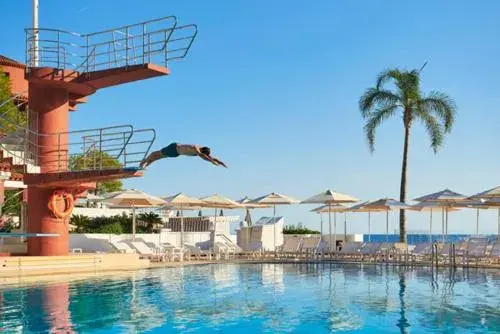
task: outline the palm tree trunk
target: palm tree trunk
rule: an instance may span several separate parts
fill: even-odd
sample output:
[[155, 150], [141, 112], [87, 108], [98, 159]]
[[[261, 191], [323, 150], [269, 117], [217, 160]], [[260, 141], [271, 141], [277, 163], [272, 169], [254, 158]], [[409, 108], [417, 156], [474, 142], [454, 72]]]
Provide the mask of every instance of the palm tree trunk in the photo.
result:
[[[403, 157], [401, 177], [400, 194], [400, 201], [405, 203], [406, 199], [407, 177], [407, 162], [409, 141], [410, 127], [408, 123], [409, 122], [405, 122], [405, 133], [404, 144]], [[406, 221], [405, 210], [400, 210], [400, 221], [399, 225], [400, 233], [400, 242], [407, 243], [406, 232]]]

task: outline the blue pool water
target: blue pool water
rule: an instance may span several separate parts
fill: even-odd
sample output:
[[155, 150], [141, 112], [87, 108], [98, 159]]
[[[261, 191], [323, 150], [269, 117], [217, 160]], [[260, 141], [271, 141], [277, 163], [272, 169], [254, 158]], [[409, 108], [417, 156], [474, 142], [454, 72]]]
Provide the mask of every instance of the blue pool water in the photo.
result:
[[35, 285], [0, 285], [0, 332], [36, 333], [43, 332], [129, 333], [134, 332], [166, 333], [183, 332], [208, 333], [212, 332], [233, 333], [286, 332], [307, 333], [345, 332], [350, 333], [471, 333], [500, 332], [500, 271], [445, 269], [435, 272], [428, 268], [409, 269], [384, 265], [296, 264], [216, 264], [140, 271], [92, 279]]

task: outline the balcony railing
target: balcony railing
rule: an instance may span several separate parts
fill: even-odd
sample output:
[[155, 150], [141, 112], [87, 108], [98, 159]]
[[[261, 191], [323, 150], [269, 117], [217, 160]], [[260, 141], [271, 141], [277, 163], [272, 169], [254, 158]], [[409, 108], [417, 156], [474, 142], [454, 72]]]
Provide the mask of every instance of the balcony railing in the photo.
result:
[[58, 69], [68, 69], [80, 72], [89, 72], [149, 63], [158, 64], [167, 67], [169, 62], [185, 58], [192, 45], [197, 34], [197, 26], [193, 24], [178, 26], [176, 17], [169, 16], [140, 23], [88, 34], [82, 34], [54, 29], [31, 28], [25, 29], [26, 35], [26, 63], [28, 68], [39, 67], [50, 67]]

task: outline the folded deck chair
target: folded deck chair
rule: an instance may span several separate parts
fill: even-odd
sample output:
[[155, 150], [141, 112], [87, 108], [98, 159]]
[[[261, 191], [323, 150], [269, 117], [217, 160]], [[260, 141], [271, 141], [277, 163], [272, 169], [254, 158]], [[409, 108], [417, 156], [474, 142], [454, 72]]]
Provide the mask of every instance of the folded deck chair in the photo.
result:
[[126, 243], [122, 241], [116, 242], [118, 241], [109, 241], [109, 245], [110, 243], [116, 251], [120, 253], [136, 253], [136, 249], [132, 248]]
[[137, 252], [137, 253], [141, 255], [141, 257], [147, 258], [153, 261], [164, 261], [165, 257], [165, 254], [156, 252], [154, 249], [152, 249], [143, 242], [141, 241], [131, 241], [130, 244], [133, 248], [134, 247]]

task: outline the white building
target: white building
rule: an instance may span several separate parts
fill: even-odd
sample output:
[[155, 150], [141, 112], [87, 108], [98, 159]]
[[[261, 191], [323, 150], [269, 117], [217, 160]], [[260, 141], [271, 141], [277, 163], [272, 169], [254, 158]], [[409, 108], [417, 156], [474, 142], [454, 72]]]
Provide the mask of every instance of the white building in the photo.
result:
[[272, 251], [283, 244], [284, 239], [283, 235], [284, 219], [283, 217], [262, 217], [253, 225], [251, 227], [243, 226], [237, 231], [237, 242], [240, 247], [244, 249], [262, 249]]

